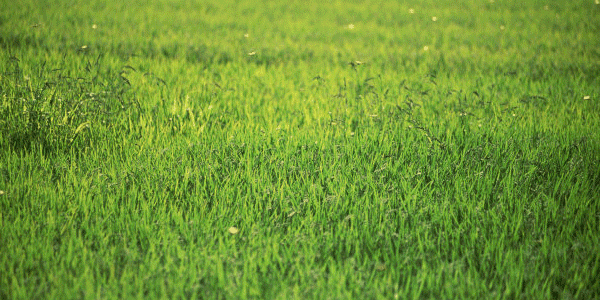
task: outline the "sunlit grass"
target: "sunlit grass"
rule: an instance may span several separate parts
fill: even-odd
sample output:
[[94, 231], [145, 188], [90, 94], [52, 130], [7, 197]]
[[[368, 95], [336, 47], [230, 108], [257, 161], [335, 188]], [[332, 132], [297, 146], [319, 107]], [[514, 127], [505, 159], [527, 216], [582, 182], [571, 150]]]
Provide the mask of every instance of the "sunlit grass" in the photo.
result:
[[247, 2], [154, 1], [144, 4], [92, 1], [76, 3], [21, 1], [4, 3], [0, 21], [0, 298], [21, 299], [118, 298], [331, 298], [338, 299], [475, 298], [598, 298], [600, 261], [599, 218], [600, 171], [600, 107], [599, 18], [597, 1], [556, 3], [485, 1], [422, 1], [414, 3], [336, 2], [317, 4], [285, 1]]

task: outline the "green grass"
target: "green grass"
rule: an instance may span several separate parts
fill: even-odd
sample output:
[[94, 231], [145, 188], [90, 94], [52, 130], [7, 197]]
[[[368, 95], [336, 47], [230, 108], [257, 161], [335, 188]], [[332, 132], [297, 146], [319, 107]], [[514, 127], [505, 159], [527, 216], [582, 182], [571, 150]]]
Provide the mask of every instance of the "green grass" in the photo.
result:
[[357, 1], [318, 3], [295, 1], [192, 1], [158, 0], [147, 4], [76, 1], [2, 1], [0, 13], [0, 299], [65, 299], [170, 298], [229, 299], [412, 299], [416, 298], [499, 299], [600, 298], [600, 133], [600, 6], [593, 1], [438, 1], [398, 2]]

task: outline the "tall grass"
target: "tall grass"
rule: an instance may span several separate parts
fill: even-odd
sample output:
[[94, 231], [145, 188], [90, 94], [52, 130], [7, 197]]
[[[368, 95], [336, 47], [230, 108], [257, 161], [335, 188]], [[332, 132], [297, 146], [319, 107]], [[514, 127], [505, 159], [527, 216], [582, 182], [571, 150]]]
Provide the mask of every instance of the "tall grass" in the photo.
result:
[[281, 1], [257, 2], [221, 1], [212, 3], [168, 0], [137, 3], [30, 1], [4, 3], [0, 16], [0, 262], [0, 298], [18, 299], [87, 298], [328, 298], [335, 299], [476, 298], [598, 298], [599, 290], [600, 171], [599, 104], [598, 6], [592, 1], [581, 2], [423, 1], [411, 3], [344, 2], [314, 3]]
[[91, 139], [90, 127], [110, 127], [112, 120], [118, 118], [120, 113], [132, 107], [136, 100], [130, 91], [129, 82], [113, 70], [101, 70], [101, 55], [92, 60], [85, 59], [85, 69], [71, 71], [61, 66], [53, 67], [47, 65], [45, 61], [29, 70], [30, 74], [25, 74], [21, 66], [21, 60], [14, 55], [7, 59], [6, 70], [1, 79], [3, 100], [1, 113], [2, 119], [2, 143], [6, 151], [34, 148], [38, 147], [44, 151], [53, 152], [72, 148], [85, 148]]

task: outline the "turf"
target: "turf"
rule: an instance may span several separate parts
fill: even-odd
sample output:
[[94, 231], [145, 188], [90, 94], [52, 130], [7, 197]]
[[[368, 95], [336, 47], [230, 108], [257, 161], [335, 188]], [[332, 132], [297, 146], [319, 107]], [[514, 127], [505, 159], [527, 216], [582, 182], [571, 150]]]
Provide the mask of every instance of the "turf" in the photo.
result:
[[100, 1], [2, 0], [0, 14], [0, 292], [1, 299], [128, 299], [132, 298], [263, 299], [411, 299], [418, 298], [499, 299], [600, 298], [600, 133], [600, 6], [597, 1], [387, 1], [198, 1], [156, 0], [149, 3]]

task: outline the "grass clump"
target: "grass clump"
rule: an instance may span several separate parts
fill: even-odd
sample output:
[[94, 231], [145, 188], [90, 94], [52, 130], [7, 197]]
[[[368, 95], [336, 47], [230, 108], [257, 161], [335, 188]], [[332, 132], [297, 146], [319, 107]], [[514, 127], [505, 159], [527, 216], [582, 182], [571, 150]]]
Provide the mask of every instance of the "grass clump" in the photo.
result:
[[44, 61], [32, 68], [25, 70], [21, 67], [21, 60], [13, 55], [4, 61], [5, 72], [0, 79], [0, 93], [2, 97], [2, 105], [0, 111], [2, 129], [0, 133], [1, 143], [5, 151], [28, 150], [38, 147], [47, 153], [86, 148], [94, 138], [93, 127], [110, 128], [114, 120], [133, 108], [136, 103], [131, 92], [130, 83], [122, 75], [124, 70], [102, 70], [102, 57], [100, 56], [93, 60], [84, 59], [86, 67], [69, 71], [64, 60], [57, 67], [52, 67]]

